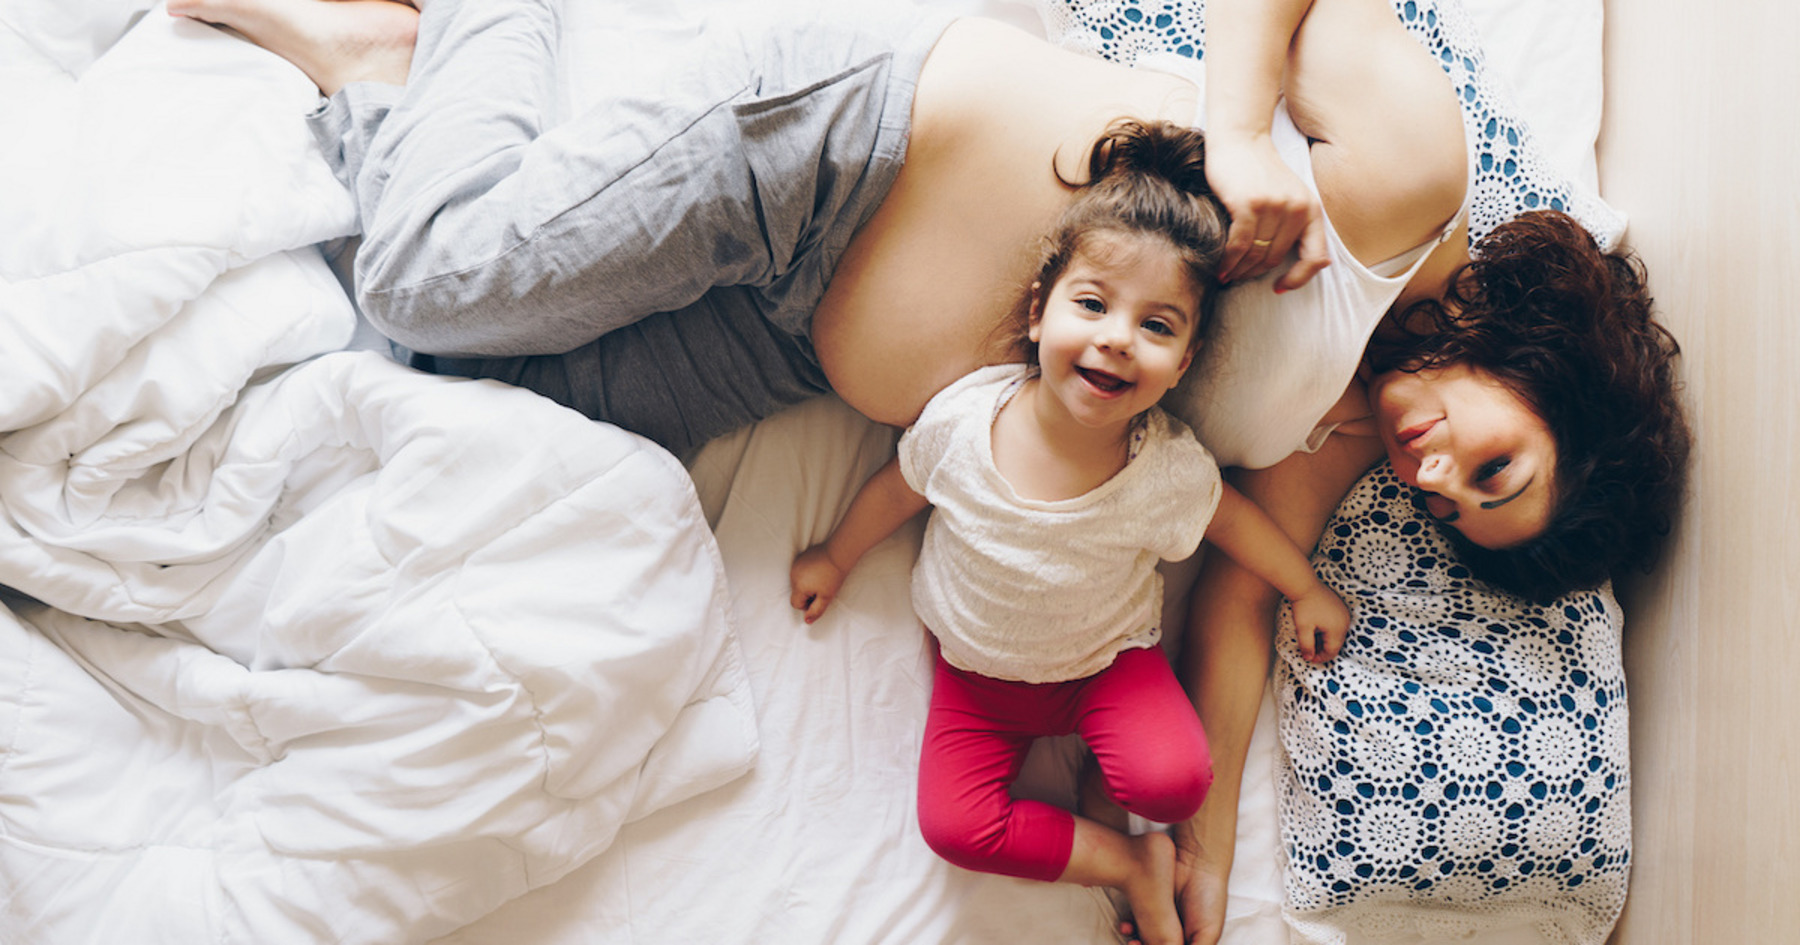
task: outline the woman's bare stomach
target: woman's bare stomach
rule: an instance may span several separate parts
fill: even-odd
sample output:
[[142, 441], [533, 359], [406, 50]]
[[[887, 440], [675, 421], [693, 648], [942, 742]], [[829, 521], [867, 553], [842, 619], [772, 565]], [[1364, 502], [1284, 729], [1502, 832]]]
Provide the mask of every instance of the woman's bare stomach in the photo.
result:
[[1057, 178], [1081, 180], [1088, 149], [1108, 123], [1122, 117], [1191, 121], [1198, 98], [1193, 84], [1166, 74], [1134, 70], [1068, 53], [1000, 23], [964, 19], [949, 27], [926, 62], [916, 94], [907, 160], [882, 206], [852, 241], [813, 320], [813, 342], [830, 383], [846, 402], [875, 421], [909, 425], [934, 393], [977, 366], [1019, 358], [998, 335], [1038, 261], [1038, 244], [1070, 197]]

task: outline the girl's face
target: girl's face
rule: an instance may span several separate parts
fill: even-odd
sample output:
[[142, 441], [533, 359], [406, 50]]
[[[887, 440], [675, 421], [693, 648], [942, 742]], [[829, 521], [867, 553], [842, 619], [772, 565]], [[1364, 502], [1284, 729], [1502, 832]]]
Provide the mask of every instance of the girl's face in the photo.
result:
[[1041, 294], [1028, 335], [1037, 344], [1042, 386], [1071, 418], [1088, 427], [1122, 426], [1155, 404], [1179, 380], [1193, 358], [1191, 340], [1197, 328], [1199, 295], [1174, 248], [1157, 237], [1108, 233], [1090, 237], [1049, 291]]
[[1391, 371], [1373, 379], [1369, 396], [1382, 440], [1399, 478], [1423, 491], [1428, 512], [1480, 546], [1506, 548], [1542, 534], [1553, 508], [1557, 451], [1552, 434], [1542, 419], [1506, 385], [1479, 369], [1460, 364], [1410, 373]]

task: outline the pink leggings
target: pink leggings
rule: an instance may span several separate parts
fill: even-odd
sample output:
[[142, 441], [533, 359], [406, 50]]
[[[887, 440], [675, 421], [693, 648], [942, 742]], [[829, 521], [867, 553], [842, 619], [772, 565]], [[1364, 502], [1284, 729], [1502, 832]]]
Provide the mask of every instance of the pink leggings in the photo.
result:
[[1106, 670], [1079, 680], [1040, 684], [996, 680], [952, 667], [939, 655], [922, 751], [919, 780], [919, 818], [926, 842], [944, 859], [968, 869], [1053, 882], [1068, 866], [1074, 835], [1074, 815], [1060, 807], [1011, 797], [1008, 789], [1018, 775], [1034, 738], [1078, 732], [1096, 756], [1109, 795], [1126, 810], [1160, 823], [1186, 819], [1198, 809], [1212, 781], [1209, 750], [1201, 724], [1159, 647], [1123, 651]]

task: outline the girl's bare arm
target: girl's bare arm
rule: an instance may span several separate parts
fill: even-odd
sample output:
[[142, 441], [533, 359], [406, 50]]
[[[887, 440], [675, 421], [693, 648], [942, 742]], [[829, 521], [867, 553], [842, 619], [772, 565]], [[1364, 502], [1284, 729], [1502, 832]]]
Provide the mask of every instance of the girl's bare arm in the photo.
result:
[[1207, 532], [1207, 540], [1249, 573], [1291, 601], [1298, 648], [1307, 659], [1322, 662], [1336, 656], [1349, 625], [1349, 613], [1337, 595], [1317, 578], [1306, 555], [1261, 508], [1228, 485]]
[[928, 505], [928, 501], [906, 483], [896, 458], [890, 460], [861, 487], [844, 516], [826, 541], [806, 550], [796, 558], [790, 573], [792, 590], [790, 604], [805, 613], [805, 622], [811, 623], [821, 615], [835, 597], [845, 576], [868, 550], [888, 536]]

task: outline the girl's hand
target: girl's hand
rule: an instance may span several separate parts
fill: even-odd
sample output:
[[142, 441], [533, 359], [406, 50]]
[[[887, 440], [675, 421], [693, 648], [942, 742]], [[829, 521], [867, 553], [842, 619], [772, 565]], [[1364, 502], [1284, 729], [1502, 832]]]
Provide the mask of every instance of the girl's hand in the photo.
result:
[[1280, 158], [1270, 136], [1221, 133], [1207, 136], [1206, 172], [1209, 183], [1230, 214], [1232, 220], [1221, 268], [1221, 281], [1228, 283], [1252, 280], [1276, 268], [1298, 242], [1299, 258], [1275, 283], [1277, 293], [1301, 287], [1329, 263], [1322, 209], [1316, 196]]
[[1311, 589], [1290, 601], [1298, 646], [1303, 656], [1313, 663], [1324, 663], [1335, 657], [1343, 645], [1350, 623], [1350, 614], [1338, 595], [1321, 583], [1315, 581]]
[[803, 612], [805, 623], [810, 624], [818, 619], [835, 598], [844, 579], [846, 573], [835, 564], [827, 553], [825, 545], [821, 544], [807, 549], [795, 559], [790, 572], [791, 593], [790, 605]]

